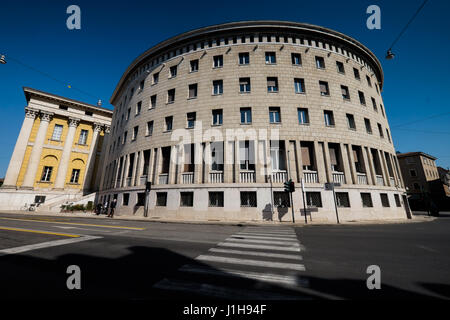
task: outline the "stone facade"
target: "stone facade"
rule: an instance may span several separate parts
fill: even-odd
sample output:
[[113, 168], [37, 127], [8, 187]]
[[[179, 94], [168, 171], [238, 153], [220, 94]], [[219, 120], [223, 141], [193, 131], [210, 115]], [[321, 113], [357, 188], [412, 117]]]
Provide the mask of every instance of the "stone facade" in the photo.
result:
[[324, 183], [341, 183], [336, 189], [341, 220], [406, 218], [403, 196], [405, 191], [382, 100], [383, 74], [379, 61], [367, 48], [352, 38], [322, 27], [289, 22], [257, 21], [224, 24], [191, 31], [162, 42], [139, 56], [129, 67], [120, 80], [110, 101], [115, 106], [110, 137], [105, 148], [105, 160], [98, 200], [104, 202], [117, 197], [117, 214], [143, 214], [145, 203], [145, 181], [151, 181], [153, 185], [148, 198], [148, 215], [155, 217], [169, 217], [191, 220], [291, 220], [290, 201], [282, 194], [284, 182], [292, 178], [297, 188], [293, 195], [294, 216], [299, 220], [304, 208], [303, 194], [300, 185], [304, 180], [305, 202], [313, 219], [335, 221], [336, 217], [333, 192], [324, 189]]

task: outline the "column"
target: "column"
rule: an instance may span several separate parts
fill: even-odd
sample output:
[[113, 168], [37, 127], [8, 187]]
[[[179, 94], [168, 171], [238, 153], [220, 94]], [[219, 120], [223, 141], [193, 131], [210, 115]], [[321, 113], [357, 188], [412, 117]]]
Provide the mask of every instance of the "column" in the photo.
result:
[[[143, 149], [140, 153], [138, 164], [137, 175], [136, 173], [136, 178], [135, 178], [137, 183], [135, 184], [138, 186], [142, 186], [146, 184], [141, 182], [141, 177], [143, 176], [145, 160], [144, 155], [144, 151]], [[148, 175], [147, 174], [147, 179], [144, 181], [147, 181], [148, 177]], [[148, 171], [147, 172], [148, 174]]]
[[401, 173], [400, 167], [397, 156], [395, 155], [393, 155], [395, 167], [397, 172], [397, 174], [399, 178], [399, 183], [402, 188], [406, 187], [405, 186], [404, 181], [402, 175], [402, 171]]
[[55, 182], [54, 189], [64, 189], [66, 176], [70, 161], [70, 156], [77, 127], [79, 123], [80, 119], [69, 118], [69, 129], [65, 140], [62, 154], [60, 159]]
[[[97, 156], [98, 136], [102, 128], [101, 124], [97, 123], [94, 123], [93, 126], [94, 127], [93, 134], [90, 147], [89, 154], [86, 167], [84, 183], [83, 190], [91, 190], [90, 186], [91, 186], [92, 177], [94, 169]], [[100, 170], [100, 168], [97, 169]]]
[[203, 148], [202, 143], [195, 143], [194, 146], [194, 184], [201, 184], [202, 182], [203, 159]]
[[345, 176], [345, 183], [348, 184], [356, 183], [356, 180], [353, 179], [350, 169], [348, 157], [348, 145], [344, 145], [343, 143], [340, 143], [341, 154], [343, 165], [344, 172]]
[[254, 142], [255, 148], [254, 152], [255, 166], [255, 182], [258, 183], [265, 183], [265, 175], [264, 164], [261, 158], [263, 155], [266, 148], [266, 141], [262, 140], [255, 140], [255, 144]]
[[28, 142], [33, 125], [35, 119], [39, 111], [31, 109], [27, 107], [25, 110], [26, 111], [24, 120], [16, 143], [14, 149], [10, 162], [7, 170], [2, 188], [15, 188], [17, 183], [17, 179], [22, 165]]
[[[296, 157], [295, 146], [291, 141], [287, 140], [285, 140], [285, 149], [287, 150], [286, 159], [287, 164], [288, 168], [287, 168], [290, 172], [290, 177], [293, 182], [298, 181], [297, 176], [297, 171], [295, 157]], [[287, 156], [289, 153], [289, 162]]]
[[153, 183], [151, 184], [155, 184], [155, 183], [153, 175], [154, 171], [155, 153], [156, 153], [155, 150], [157, 149], [150, 149], [150, 155], [149, 164], [147, 181], [149, 181]]
[[400, 185], [399, 180], [399, 178], [397, 174], [394, 162], [393, 157], [389, 152], [388, 155], [388, 156], [390, 160], [391, 165], [395, 183], [394, 182], [394, 187], [398, 187]]
[[227, 183], [232, 183], [233, 181], [233, 176], [234, 150], [234, 142], [232, 141], [224, 141], [224, 182]]
[[176, 180], [176, 172], [178, 153], [178, 147], [177, 145], [173, 145], [172, 147], [171, 145], [171, 151], [170, 158], [169, 171], [168, 184], [175, 184]]
[[239, 140], [235, 140], [234, 145], [234, 169], [235, 183], [240, 183], [240, 148], [239, 150], [240, 146]]
[[130, 156], [128, 155], [126, 155], [124, 156], [123, 169], [121, 183], [121, 187], [126, 187], [126, 181], [128, 173], [129, 167], [129, 160]]
[[[106, 163], [108, 162], [110, 157], [106, 153], [106, 149], [109, 144], [109, 142], [110, 126], [106, 125], [104, 127], [104, 134], [102, 142], [102, 148], [98, 166], [95, 179], [94, 190], [98, 190], [100, 186], [104, 184], [105, 175], [103, 166], [100, 164]], [[114, 182], [114, 188], [115, 186], [115, 180]]]
[[372, 184], [375, 185], [377, 184], [376, 173], [374, 165], [375, 165], [372, 157], [372, 153], [370, 152], [370, 148], [364, 147], [363, 146], [363, 150], [365, 150], [367, 154], [368, 165], [370, 169], [369, 170], [368, 172], [370, 173], [372, 179]]
[[379, 158], [380, 165], [385, 186], [389, 186], [390, 185], [389, 180], [389, 173], [388, 173], [385, 161], [385, 159], [381, 150], [376, 150], [376, 152]]
[[40, 124], [29, 159], [28, 164], [23, 183], [21, 188], [28, 189], [33, 189], [34, 184], [38, 167], [40, 162], [41, 154], [47, 131], [49, 123], [51, 120], [53, 113], [41, 112], [41, 117]]
[[207, 142], [205, 142], [204, 157], [204, 169], [205, 183], [210, 183], [210, 179], [209, 177], [211, 169], [212, 160], [211, 147], [211, 142], [209, 141]]
[[131, 181], [130, 186], [135, 186], [136, 184], [136, 177], [138, 170], [137, 168], [140, 155], [140, 152], [136, 152], [135, 154], [134, 152], [133, 170], [132, 169]]
[[327, 178], [328, 182], [333, 182], [333, 179], [331, 167], [331, 162], [328, 144], [329, 143], [325, 141], [323, 144], [324, 150], [324, 154], [326, 173]]
[[348, 153], [349, 166], [351, 173], [352, 179], [354, 184], [358, 184], [358, 180], [354, 157], [352, 145], [350, 144], [348, 144]]
[[295, 143], [295, 149], [297, 164], [299, 181], [297, 182], [301, 182], [301, 180], [303, 177], [303, 163], [301, 155], [301, 146], [300, 141], [295, 140], [297, 141], [293, 142]]
[[327, 179], [324, 160], [323, 150], [321, 145], [318, 141], [314, 141], [314, 151], [315, 155], [314, 156], [316, 163], [318, 178], [318, 182], [321, 183], [325, 183]]

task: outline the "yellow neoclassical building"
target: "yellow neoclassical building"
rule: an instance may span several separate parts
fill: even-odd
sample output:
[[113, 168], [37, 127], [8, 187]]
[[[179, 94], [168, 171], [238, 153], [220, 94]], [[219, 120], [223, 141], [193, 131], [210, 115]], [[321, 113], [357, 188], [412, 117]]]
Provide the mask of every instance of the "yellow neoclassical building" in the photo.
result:
[[25, 87], [24, 91], [27, 102], [25, 109], [25, 116], [6, 174], [0, 194], [1, 206], [12, 210], [22, 208], [27, 204], [41, 202], [40, 208], [51, 209], [59, 209], [60, 205], [68, 201], [74, 202], [94, 200], [100, 179], [102, 158], [102, 148], [109, 133], [112, 115], [112, 111], [107, 109], [30, 88]]

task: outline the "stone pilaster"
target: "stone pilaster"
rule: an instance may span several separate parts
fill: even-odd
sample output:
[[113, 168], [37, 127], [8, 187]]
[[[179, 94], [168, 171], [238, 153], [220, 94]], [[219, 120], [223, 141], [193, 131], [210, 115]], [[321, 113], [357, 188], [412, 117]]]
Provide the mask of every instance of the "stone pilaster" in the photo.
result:
[[[83, 189], [86, 190], [90, 190], [91, 183], [92, 179], [92, 175], [94, 170], [97, 151], [98, 141], [98, 136], [102, 129], [102, 128], [101, 124], [95, 123], [94, 122], [93, 129], [93, 136], [91, 142], [88, 159], [87, 161], [86, 170]], [[100, 168], [97, 169], [100, 170]]]

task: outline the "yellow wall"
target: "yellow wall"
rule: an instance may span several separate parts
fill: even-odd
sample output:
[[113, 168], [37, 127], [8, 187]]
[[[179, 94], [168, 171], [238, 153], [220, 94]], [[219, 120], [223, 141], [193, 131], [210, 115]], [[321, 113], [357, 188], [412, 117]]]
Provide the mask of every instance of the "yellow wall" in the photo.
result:
[[[67, 118], [57, 115], [55, 115], [50, 122], [47, 130], [40, 162], [36, 174], [34, 186], [36, 189], [45, 188], [43, 189], [53, 188], [59, 166], [59, 162], [61, 158], [62, 151], [44, 146], [49, 145], [62, 148], [65, 142], [69, 128]], [[65, 188], [76, 189], [82, 189], [85, 177], [86, 169], [86, 165], [88, 158], [88, 153], [91, 145], [94, 132], [92, 124], [85, 122], [80, 122], [76, 130], [72, 148], [78, 150], [84, 151], [87, 153], [77, 152], [71, 152], [67, 173], [65, 180]], [[18, 176], [17, 185], [18, 187], [22, 186], [31, 153], [32, 146], [27, 146], [23, 162]], [[94, 182], [95, 175], [97, 171], [99, 157], [96, 156], [97, 151], [101, 151], [101, 147], [105, 133], [101, 132], [98, 137], [98, 146], [92, 157], [92, 161], [95, 161], [92, 183]], [[60, 142], [50, 140], [56, 124], [62, 125], [63, 129]], [[42, 173], [45, 166], [53, 166], [50, 182], [41, 182]], [[33, 125], [30, 136], [29, 142], [34, 142], [40, 123], [39, 117], [37, 117]], [[81, 130], [88, 130], [87, 145], [78, 145]], [[70, 184], [70, 181], [73, 169], [80, 169], [79, 179], [77, 184]]]

